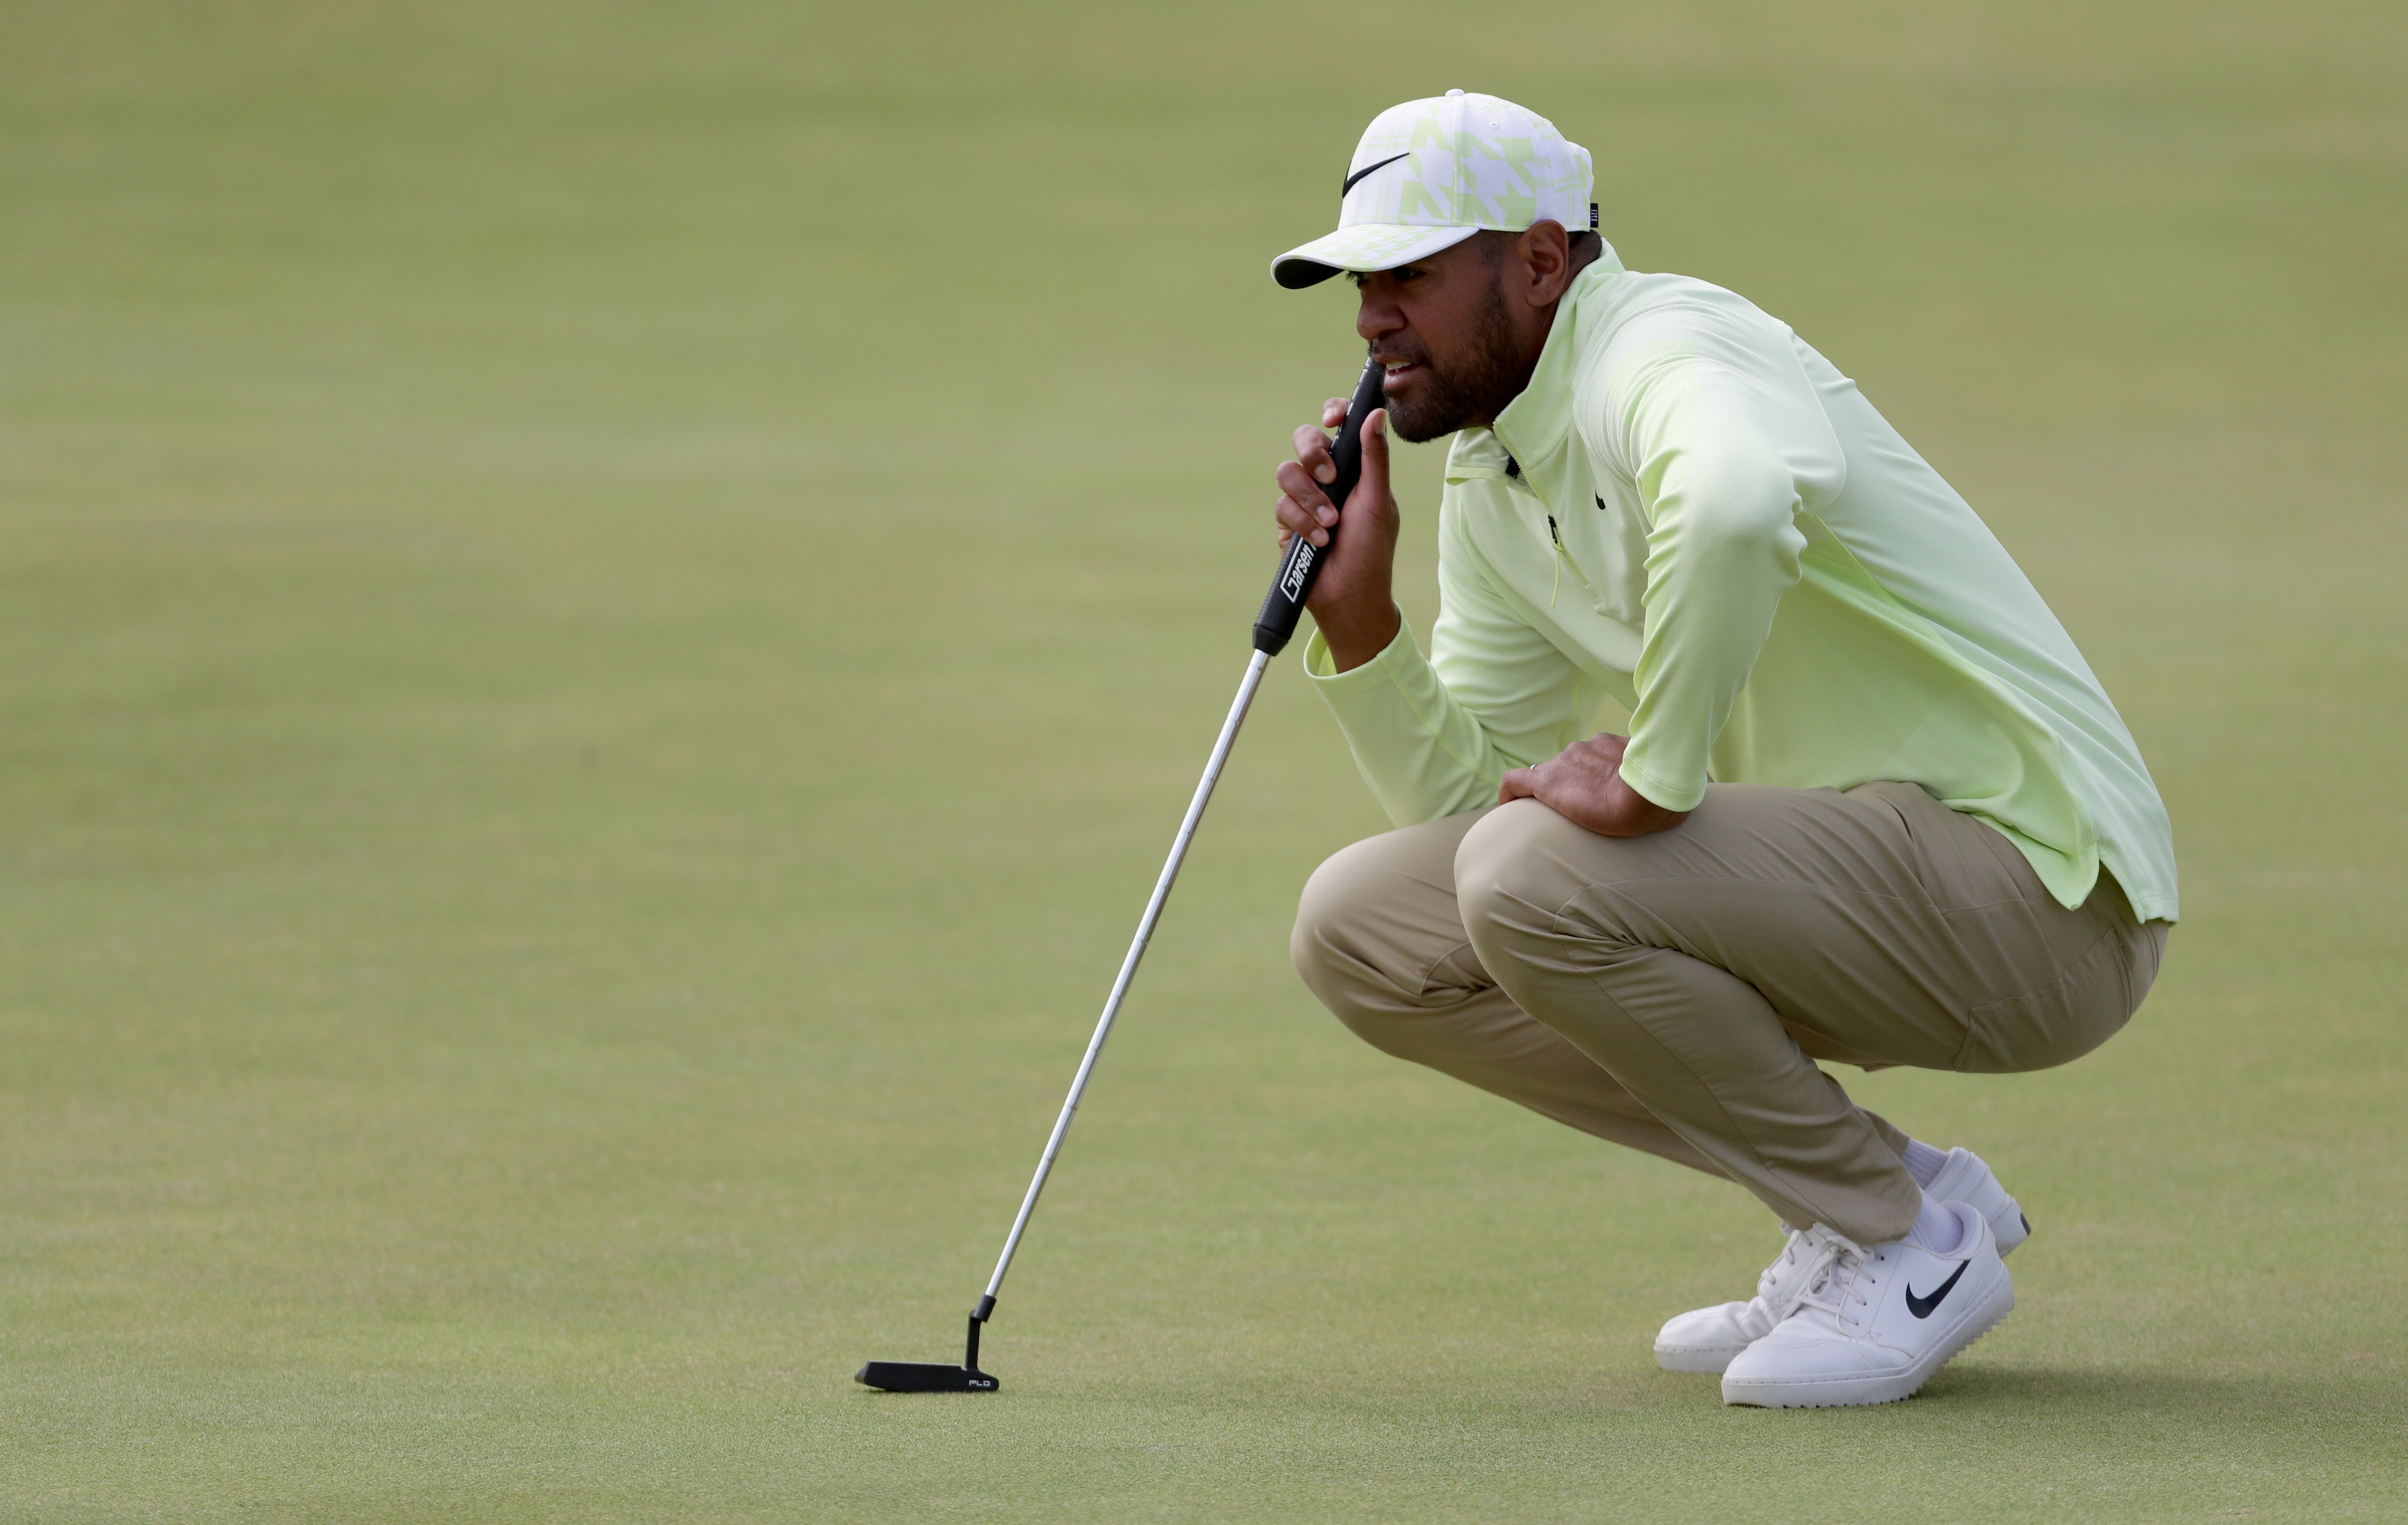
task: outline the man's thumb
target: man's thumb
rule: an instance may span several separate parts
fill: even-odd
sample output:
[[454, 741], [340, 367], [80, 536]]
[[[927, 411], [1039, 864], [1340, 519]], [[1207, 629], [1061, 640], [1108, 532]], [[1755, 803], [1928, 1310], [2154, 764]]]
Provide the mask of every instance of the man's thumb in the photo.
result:
[[1385, 492], [1388, 481], [1388, 466], [1387, 410], [1383, 407], [1372, 410], [1366, 418], [1359, 435], [1362, 450], [1362, 481], [1376, 482], [1378, 491]]

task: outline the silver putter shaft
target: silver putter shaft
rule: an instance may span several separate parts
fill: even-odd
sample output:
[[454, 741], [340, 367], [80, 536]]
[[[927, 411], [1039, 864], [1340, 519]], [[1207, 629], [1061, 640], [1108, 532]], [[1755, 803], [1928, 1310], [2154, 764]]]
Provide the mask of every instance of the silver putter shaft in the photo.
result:
[[990, 1312], [1083, 1093], [1177, 877], [1189, 846], [1267, 667], [1270, 653], [1254, 651], [1195, 791], [1029, 1185], [974, 1318], [982, 1323]]
[[[1174, 883], [1182, 863], [1271, 657], [1279, 653], [1293, 635], [1325, 558], [1324, 549], [1299, 535], [1290, 539], [1254, 629], [1254, 653], [1194, 793], [986, 1287], [968, 1321], [966, 1357], [960, 1368], [932, 1363], [871, 1361], [855, 1374], [857, 1382], [892, 1391], [995, 1391], [999, 1380], [979, 1369], [980, 1333], [996, 1307], [996, 1297]], [[1370, 413], [1383, 404], [1383, 369], [1378, 362], [1367, 363], [1350, 403], [1347, 419], [1330, 446], [1337, 477], [1324, 491], [1342, 506], [1360, 477], [1362, 431]]]

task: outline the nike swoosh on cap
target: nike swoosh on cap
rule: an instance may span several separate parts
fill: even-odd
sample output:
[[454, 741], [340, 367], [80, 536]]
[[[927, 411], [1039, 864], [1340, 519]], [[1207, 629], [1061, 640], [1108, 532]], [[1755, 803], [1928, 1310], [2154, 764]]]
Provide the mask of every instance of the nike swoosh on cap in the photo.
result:
[[1409, 150], [1354, 172], [1345, 178], [1341, 186], [1341, 201], [1359, 181], [1377, 171], [1410, 156]]
[[1949, 1278], [1938, 1289], [1927, 1296], [1918, 1296], [1910, 1286], [1906, 1288], [1906, 1304], [1911, 1314], [1918, 1319], [1928, 1318], [1965, 1273], [1971, 1262], [1967, 1261], [1960, 1263]]

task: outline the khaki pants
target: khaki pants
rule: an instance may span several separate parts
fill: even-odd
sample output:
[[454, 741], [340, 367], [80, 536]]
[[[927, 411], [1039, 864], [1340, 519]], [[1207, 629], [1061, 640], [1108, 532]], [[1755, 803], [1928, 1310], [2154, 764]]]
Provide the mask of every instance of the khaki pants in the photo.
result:
[[1303, 894], [1292, 951], [1307, 985], [1350, 1029], [1386, 1052], [1433, 1067], [1588, 1133], [1742, 1182], [1795, 1228], [1821, 1222], [1867, 1245], [1903, 1237], [1918, 1213], [1921, 1193], [1900, 1161], [1907, 1135], [1855, 1105], [1815, 1060], [1989, 1073], [2041, 1069], [2071, 1061], [2112, 1037], [2139, 1005], [2159, 968], [2168, 924], [2140, 924], [2109, 875], [2078, 911], [2059, 906], [2009, 841], [1910, 784], [1872, 783], [1848, 791], [1717, 784], [1681, 827], [1631, 840], [1598, 836], [1529, 799], [1390, 833], [1346, 848], [1314, 873]]

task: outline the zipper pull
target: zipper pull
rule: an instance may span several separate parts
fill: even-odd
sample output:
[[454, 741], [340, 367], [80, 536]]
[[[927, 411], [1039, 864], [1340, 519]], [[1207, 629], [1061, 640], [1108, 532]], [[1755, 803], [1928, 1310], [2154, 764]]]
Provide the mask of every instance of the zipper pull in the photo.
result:
[[1552, 610], [1555, 606], [1560, 584], [1560, 572], [1565, 554], [1555, 519], [1549, 513], [1546, 518], [1555, 553], [1552, 563], [1553, 571], [1549, 606]]

